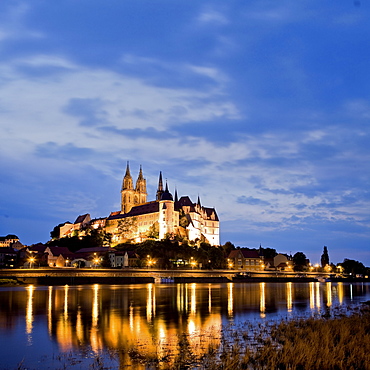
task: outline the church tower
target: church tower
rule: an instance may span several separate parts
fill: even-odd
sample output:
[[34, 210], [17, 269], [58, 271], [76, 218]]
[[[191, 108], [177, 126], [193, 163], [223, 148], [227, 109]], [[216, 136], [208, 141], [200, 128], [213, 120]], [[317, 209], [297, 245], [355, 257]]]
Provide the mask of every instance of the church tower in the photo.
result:
[[135, 204], [139, 204], [146, 203], [147, 199], [146, 183], [146, 179], [143, 177], [142, 168], [140, 165], [140, 169], [137, 181], [136, 180], [135, 195]]
[[130, 173], [129, 163], [127, 162], [126, 172], [123, 181], [121, 192], [121, 213], [128, 213], [134, 205], [134, 199], [135, 191], [133, 187], [133, 181], [132, 177]]
[[158, 187], [156, 195], [156, 200], [159, 201], [161, 200], [161, 197], [164, 192], [163, 187], [162, 172], [160, 171]]

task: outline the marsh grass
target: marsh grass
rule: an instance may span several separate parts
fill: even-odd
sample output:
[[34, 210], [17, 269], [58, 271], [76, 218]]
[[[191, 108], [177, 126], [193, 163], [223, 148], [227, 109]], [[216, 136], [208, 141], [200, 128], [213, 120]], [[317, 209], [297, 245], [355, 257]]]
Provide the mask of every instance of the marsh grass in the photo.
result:
[[[369, 305], [365, 306], [360, 309], [356, 309], [348, 316], [341, 314], [334, 316], [323, 314], [317, 317], [286, 320], [276, 323], [269, 323], [259, 324], [248, 323], [242, 328], [232, 326], [223, 329], [222, 336], [218, 346], [210, 345], [203, 355], [197, 356], [189, 349], [187, 335], [183, 334], [178, 343], [178, 354], [174, 356], [169, 355], [165, 362], [159, 361], [154, 365], [152, 360], [150, 369], [172, 369], [183, 370], [187, 369], [208, 370], [228, 370], [247, 369], [268, 370], [272, 369], [281, 370], [370, 370], [370, 314]], [[147, 363], [144, 358], [140, 358], [141, 365]]]

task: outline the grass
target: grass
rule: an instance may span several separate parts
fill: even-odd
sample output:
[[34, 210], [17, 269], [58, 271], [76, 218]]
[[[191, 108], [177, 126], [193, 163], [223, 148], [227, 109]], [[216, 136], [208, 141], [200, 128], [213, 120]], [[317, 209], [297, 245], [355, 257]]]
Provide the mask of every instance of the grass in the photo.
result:
[[[348, 316], [330, 318], [326, 317], [290, 320], [274, 324], [251, 326], [246, 330], [233, 329], [225, 330], [219, 347], [210, 346], [204, 355], [198, 357], [188, 349], [186, 334], [179, 338], [177, 355], [167, 357], [165, 361], [159, 361], [154, 365], [152, 357], [147, 361], [140, 355], [140, 364], [147, 364], [146, 369], [172, 369], [183, 370], [187, 369], [210, 370], [231, 370], [235, 369], [260, 370], [317, 370], [370, 370], [370, 313], [369, 306], [365, 306]], [[135, 356], [130, 359], [135, 362]]]
[[5, 286], [3, 285], [9, 286], [14, 285], [18, 285], [18, 281], [14, 279], [0, 279], [0, 286]]

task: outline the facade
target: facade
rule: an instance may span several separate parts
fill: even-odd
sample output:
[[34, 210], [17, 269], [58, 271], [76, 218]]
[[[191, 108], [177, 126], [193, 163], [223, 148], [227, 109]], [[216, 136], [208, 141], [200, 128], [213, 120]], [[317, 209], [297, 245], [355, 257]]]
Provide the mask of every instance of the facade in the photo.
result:
[[22, 248], [23, 248], [23, 246], [20, 242], [18, 237], [17, 236], [12, 234], [8, 234], [7, 236], [0, 236], [0, 248], [8, 248], [10, 247], [18, 250]]
[[276, 270], [283, 271], [292, 271], [293, 269], [293, 262], [291, 256], [284, 254], [278, 253], [274, 258], [274, 265]]
[[169, 191], [167, 182], [163, 187], [162, 173], [160, 173], [156, 195], [156, 199], [152, 201], [147, 201], [146, 181], [141, 166], [135, 185], [130, 172], [129, 164], [127, 164], [126, 171], [123, 179], [121, 191], [121, 211], [112, 212], [107, 218], [91, 219], [89, 214], [80, 215], [73, 224], [67, 223], [60, 227], [60, 238], [75, 235], [83, 236], [88, 229], [100, 229], [112, 235], [112, 245], [127, 241], [141, 242], [150, 239], [162, 240], [166, 237], [180, 237], [193, 243], [206, 242], [212, 245], [219, 245], [219, 220], [215, 209], [202, 206], [199, 197], [197, 203], [193, 203], [188, 196], [184, 196], [179, 199], [175, 190], [175, 198]]
[[232, 268], [236, 269], [251, 271], [258, 271], [264, 269], [263, 261], [260, 256], [257, 250], [252, 250], [245, 248], [237, 248], [239, 249], [232, 250], [229, 255], [228, 258], [229, 267], [234, 267]]
[[2, 247], [4, 248], [0, 248], [0, 268], [15, 268], [17, 264], [18, 254], [18, 250], [11, 247]]

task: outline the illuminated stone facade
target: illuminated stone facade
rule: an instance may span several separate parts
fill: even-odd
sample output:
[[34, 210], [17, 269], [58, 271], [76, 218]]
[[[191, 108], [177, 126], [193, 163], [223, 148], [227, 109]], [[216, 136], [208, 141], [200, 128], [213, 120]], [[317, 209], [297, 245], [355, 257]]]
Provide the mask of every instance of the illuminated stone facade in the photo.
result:
[[111, 213], [109, 217], [90, 220], [89, 213], [78, 217], [74, 224], [67, 223], [60, 227], [60, 237], [69, 236], [75, 234], [84, 235], [89, 228], [101, 229], [112, 235], [112, 245], [127, 241], [141, 242], [148, 239], [155, 239], [159, 240], [169, 237], [180, 237], [191, 242], [207, 242], [212, 245], [219, 245], [219, 220], [215, 209], [202, 206], [199, 197], [197, 203], [193, 203], [187, 195], [178, 199], [176, 190], [175, 197], [169, 192], [167, 183], [163, 187], [162, 173], [160, 173], [156, 196], [156, 200], [147, 202], [147, 195], [146, 183], [141, 166], [135, 187], [128, 163], [123, 181], [121, 192], [121, 210]]

